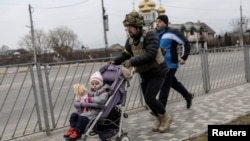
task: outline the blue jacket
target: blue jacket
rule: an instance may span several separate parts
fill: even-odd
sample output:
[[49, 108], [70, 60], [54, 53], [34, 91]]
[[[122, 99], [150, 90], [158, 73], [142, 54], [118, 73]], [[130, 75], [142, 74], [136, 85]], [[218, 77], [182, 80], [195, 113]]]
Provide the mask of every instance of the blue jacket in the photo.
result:
[[161, 31], [156, 30], [156, 32], [160, 40], [160, 47], [166, 49], [165, 59], [167, 64], [170, 69], [172, 68], [177, 69], [179, 65], [178, 64], [178, 44], [180, 44], [182, 48], [182, 50], [180, 56], [183, 60], [186, 60], [188, 57], [190, 51], [190, 47], [189, 43], [187, 39], [181, 32], [176, 29], [170, 28], [169, 27]]

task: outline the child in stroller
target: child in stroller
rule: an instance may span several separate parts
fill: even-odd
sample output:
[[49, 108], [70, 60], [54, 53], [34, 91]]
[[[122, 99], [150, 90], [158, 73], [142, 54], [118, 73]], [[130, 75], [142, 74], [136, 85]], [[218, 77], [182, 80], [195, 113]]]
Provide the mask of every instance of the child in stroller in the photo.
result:
[[[101, 73], [103, 79], [103, 83], [109, 86], [108, 97], [108, 99], [105, 104], [101, 103], [91, 103], [92, 104], [92, 108], [101, 108], [100, 112], [87, 123], [89, 124], [85, 126], [85, 131], [81, 133], [83, 133], [82, 141], [86, 141], [88, 136], [90, 135], [94, 135], [98, 134], [100, 139], [103, 141], [106, 141], [117, 134], [118, 134], [117, 138], [115, 139], [118, 141], [122, 141], [124, 140], [129, 141], [129, 138], [127, 137], [127, 133], [124, 133], [121, 128], [122, 118], [120, 117], [127, 117], [127, 113], [124, 113], [125, 109], [126, 96], [127, 80], [132, 77], [130, 77], [132, 73], [131, 72], [130, 70], [124, 70], [127, 69], [121, 66], [111, 65], [107, 65], [103, 67], [98, 71]], [[91, 104], [89, 103], [85, 103], [85, 104], [77, 102], [73, 103], [77, 107], [83, 107], [89, 104]]]
[[[95, 107], [98, 104], [105, 104], [108, 98], [109, 85], [107, 84], [103, 84], [103, 79], [99, 71], [98, 71], [94, 73], [93, 73], [90, 78], [90, 84], [91, 90], [88, 94], [88, 96], [89, 97], [85, 98], [84, 102], [78, 101], [76, 101], [75, 106], [78, 111], [71, 114], [69, 122], [70, 122], [70, 129], [64, 134], [64, 138], [67, 140], [75, 140], [79, 139], [84, 132], [86, 127], [90, 120], [98, 114], [101, 108]], [[83, 106], [85, 110], [85, 108], [88, 107], [88, 110], [83, 111], [78, 109], [83, 109]], [[74, 84], [75, 87], [79, 87], [79, 85], [75, 86]], [[80, 103], [82, 106], [77, 105]]]

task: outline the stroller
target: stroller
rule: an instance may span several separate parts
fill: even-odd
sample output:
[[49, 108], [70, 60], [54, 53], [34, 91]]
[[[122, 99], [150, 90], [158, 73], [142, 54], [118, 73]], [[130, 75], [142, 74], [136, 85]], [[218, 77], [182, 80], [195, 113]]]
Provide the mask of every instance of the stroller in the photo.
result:
[[[122, 68], [122, 66], [110, 65], [106, 65], [99, 70], [103, 78], [104, 82], [105, 83], [110, 85], [109, 98], [106, 103], [106, 104], [102, 106], [101, 110], [95, 118], [90, 120], [90, 121], [85, 129], [85, 133], [82, 137], [82, 141], [86, 141], [88, 136], [93, 136], [97, 134], [102, 141], [107, 141], [112, 137], [116, 136], [117, 134], [116, 141], [129, 141], [129, 136], [128, 138], [127, 133], [123, 132], [122, 127], [122, 117], [127, 118], [128, 116], [125, 112], [124, 114], [125, 109], [126, 97], [127, 88], [129, 85], [129, 81], [123, 77]], [[131, 77], [132, 75], [132, 71], [131, 71]]]

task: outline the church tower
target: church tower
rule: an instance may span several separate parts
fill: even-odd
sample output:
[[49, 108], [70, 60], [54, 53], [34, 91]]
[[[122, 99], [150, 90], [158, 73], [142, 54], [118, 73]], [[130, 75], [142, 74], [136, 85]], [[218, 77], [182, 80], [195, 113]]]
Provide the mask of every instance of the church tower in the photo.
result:
[[157, 8], [158, 15], [164, 15], [165, 13], [165, 9], [166, 8], [162, 7], [161, 2], [161, 0], [158, 1], [160, 1], [160, 5], [158, 9]]
[[155, 21], [158, 16], [161, 15], [165, 14], [165, 10], [161, 5], [161, 0], [160, 1], [160, 5], [158, 9], [156, 9], [156, 5], [154, 1], [152, 0], [143, 0], [143, 1], [139, 3], [138, 7], [139, 9], [139, 13], [143, 15], [145, 23], [145, 25], [144, 29], [151, 29], [155, 27]]
[[139, 6], [139, 13], [143, 15], [145, 23], [145, 26], [150, 26], [158, 16], [158, 15], [157, 11], [155, 7], [155, 3], [151, 0], [143, 0], [140, 4], [139, 2], [138, 8]]

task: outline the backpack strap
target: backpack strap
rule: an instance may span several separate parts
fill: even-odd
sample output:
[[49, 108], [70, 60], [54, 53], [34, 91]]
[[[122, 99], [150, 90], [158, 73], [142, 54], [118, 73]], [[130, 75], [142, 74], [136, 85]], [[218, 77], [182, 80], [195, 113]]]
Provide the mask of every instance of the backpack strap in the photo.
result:
[[143, 33], [143, 37], [145, 38], [148, 32], [148, 30], [144, 30]]

